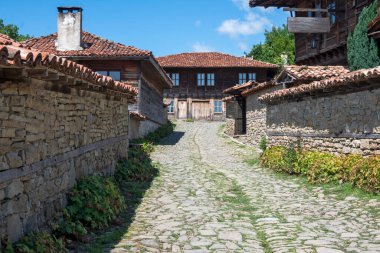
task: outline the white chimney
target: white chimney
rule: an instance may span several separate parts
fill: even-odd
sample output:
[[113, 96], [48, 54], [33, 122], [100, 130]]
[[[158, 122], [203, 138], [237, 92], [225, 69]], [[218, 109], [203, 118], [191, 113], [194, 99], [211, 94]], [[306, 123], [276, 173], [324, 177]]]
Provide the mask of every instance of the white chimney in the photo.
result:
[[58, 28], [57, 30], [58, 34], [56, 44], [56, 49], [59, 51], [82, 50], [83, 48], [81, 47], [82, 43], [82, 13], [83, 9], [80, 7], [58, 7]]

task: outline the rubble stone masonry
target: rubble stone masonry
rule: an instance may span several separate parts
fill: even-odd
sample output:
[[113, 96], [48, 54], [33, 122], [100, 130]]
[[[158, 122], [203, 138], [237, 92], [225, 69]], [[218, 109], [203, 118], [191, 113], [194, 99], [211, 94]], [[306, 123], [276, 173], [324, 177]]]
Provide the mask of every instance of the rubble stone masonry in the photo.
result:
[[346, 94], [328, 94], [323, 96], [315, 97], [305, 96], [301, 101], [281, 101], [275, 104], [268, 104], [267, 113], [267, 131], [270, 145], [301, 145], [303, 148], [339, 154], [347, 154], [352, 153], [367, 156], [373, 154], [380, 154], [380, 89], [366, 90]]
[[81, 91], [60, 87], [47, 82], [32, 79], [28, 81], [12, 81], [2, 82], [0, 88], [0, 122], [1, 126], [0, 147], [0, 239], [8, 237], [13, 241], [18, 240], [25, 233], [45, 226], [66, 204], [66, 193], [75, 183], [77, 179], [91, 174], [112, 175], [118, 158], [127, 157], [128, 139], [128, 105], [126, 100], [107, 99], [106, 95], [99, 92]]

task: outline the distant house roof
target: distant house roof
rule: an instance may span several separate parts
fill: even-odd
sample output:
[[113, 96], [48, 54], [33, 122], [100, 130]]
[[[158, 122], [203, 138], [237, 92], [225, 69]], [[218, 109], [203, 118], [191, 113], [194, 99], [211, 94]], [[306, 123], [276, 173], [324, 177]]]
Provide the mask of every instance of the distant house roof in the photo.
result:
[[281, 75], [285, 74], [289, 75], [298, 81], [312, 81], [325, 79], [327, 78], [340, 76], [340, 75], [349, 73], [349, 69], [343, 66], [306, 66], [288, 65], [290, 66], [285, 66], [283, 70], [278, 76], [280, 79]]
[[253, 86], [259, 84], [255, 81], [250, 81], [246, 83], [241, 85], [236, 85], [232, 87], [228, 88], [223, 91], [224, 94], [237, 95], [246, 90], [252, 87]]
[[296, 2], [296, 0], [250, 0], [248, 4], [252, 7], [262, 6], [263, 7], [290, 7], [295, 6]]
[[108, 57], [137, 56], [152, 56], [152, 51], [142, 50], [132, 46], [126, 46], [122, 44], [107, 40], [96, 35], [86, 32], [82, 32], [82, 39], [84, 43], [84, 50], [60, 51], [56, 50], [57, 33], [37, 38], [33, 38], [25, 41], [23, 44], [24, 46], [37, 49], [45, 52], [52, 53], [59, 56], [68, 56], [72, 57], [77, 56], [85, 56]]
[[[16, 42], [4, 34], [0, 34], [0, 68], [4, 68], [3, 71], [14, 68], [19, 70], [26, 69], [24, 74], [27, 78], [30, 71], [31, 73], [31, 77], [44, 80], [44, 78], [50, 79], [49, 75], [55, 75], [59, 78], [59, 73], [63, 74], [71, 79], [74, 84], [78, 82], [78, 81], [89, 85], [85, 85], [81, 88], [92, 90], [101, 90], [105, 93], [111, 92], [114, 95], [126, 96], [131, 99], [130, 102], [133, 102], [137, 93], [137, 89], [129, 85], [122, 82], [115, 81], [110, 77], [104, 76], [97, 73], [84, 66], [63, 58], [57, 56], [53, 54], [42, 52], [38, 50], [24, 48], [20, 43]], [[38, 70], [38, 74], [36, 71], [32, 72], [31, 69]], [[73, 88], [78, 87], [75, 85], [70, 85]], [[66, 82], [69, 85], [69, 81]], [[64, 84], [65, 82], [60, 82]]]
[[232, 68], [239, 67], [272, 68], [277, 68], [278, 66], [274, 64], [264, 62], [251, 59], [252, 58], [239, 57], [227, 54], [215, 52], [208, 52], [204, 53], [185, 53], [170, 55], [162, 57], [158, 57], [157, 59], [161, 66], [166, 67], [172, 67], [201, 68]]
[[289, 99], [304, 96], [309, 94], [324, 93], [330, 93], [335, 91], [339, 91], [347, 89], [352, 88], [352, 90], [366, 88], [366, 86], [375, 84], [375, 86], [379, 84], [378, 80], [380, 79], [380, 67], [375, 67], [377, 68], [359, 70], [338, 76], [310, 83], [287, 89], [279, 90], [274, 92], [268, 93], [259, 97], [260, 101], [268, 103], [272, 103], [281, 100]]
[[57, 33], [42, 37], [29, 39], [21, 44], [25, 47], [35, 49], [46, 52], [55, 54], [56, 55], [69, 58], [73, 60], [82, 59], [108, 59], [143, 60], [149, 60], [153, 67], [160, 75], [166, 88], [172, 88], [172, 82], [160, 65], [158, 63], [152, 52], [147, 50], [142, 50], [132, 46], [128, 46], [108, 40], [87, 32], [82, 32], [83, 50], [61, 51], [56, 50]]

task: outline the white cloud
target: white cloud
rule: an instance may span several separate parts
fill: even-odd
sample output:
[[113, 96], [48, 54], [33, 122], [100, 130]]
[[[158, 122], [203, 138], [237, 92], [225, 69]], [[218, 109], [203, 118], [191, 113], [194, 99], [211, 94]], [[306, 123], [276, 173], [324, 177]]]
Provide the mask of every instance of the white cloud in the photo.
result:
[[236, 38], [239, 36], [247, 36], [255, 34], [262, 33], [264, 30], [272, 25], [270, 21], [266, 18], [257, 14], [253, 13], [248, 13], [243, 20], [235, 19], [224, 20], [217, 30], [221, 33], [229, 36], [232, 38]]
[[232, 2], [242, 10], [248, 11], [250, 10], [249, 1], [250, 0], [232, 0]]
[[196, 42], [192, 47], [194, 52], [210, 52], [215, 51], [213, 47], [207, 45], [203, 42]]
[[200, 27], [202, 23], [201, 24], [201, 20], [196, 20], [194, 24], [196, 27]]

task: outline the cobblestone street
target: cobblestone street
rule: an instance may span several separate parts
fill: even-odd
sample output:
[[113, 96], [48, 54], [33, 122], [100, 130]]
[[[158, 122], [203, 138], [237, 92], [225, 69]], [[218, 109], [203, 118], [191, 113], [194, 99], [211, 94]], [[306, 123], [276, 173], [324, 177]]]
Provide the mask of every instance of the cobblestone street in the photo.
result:
[[160, 164], [161, 172], [147, 192], [142, 203], [136, 211], [136, 216], [127, 233], [112, 252], [185, 252], [189, 253], [214, 252], [303, 252], [333, 253], [344, 252], [380, 252], [380, 202], [376, 200], [365, 200], [350, 196], [342, 199], [330, 194], [325, 194], [321, 187], [306, 187], [298, 179], [276, 175], [267, 170], [246, 163], [245, 159], [255, 154], [251, 149], [236, 144], [218, 134], [221, 123], [204, 123], [200, 122], [190, 123], [178, 122], [176, 132], [162, 143], [152, 155], [153, 160]]

